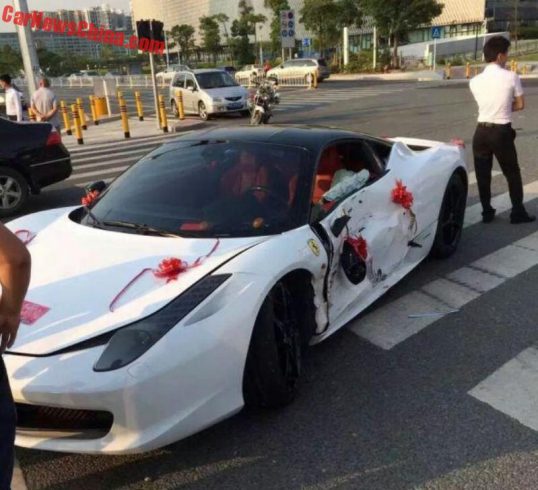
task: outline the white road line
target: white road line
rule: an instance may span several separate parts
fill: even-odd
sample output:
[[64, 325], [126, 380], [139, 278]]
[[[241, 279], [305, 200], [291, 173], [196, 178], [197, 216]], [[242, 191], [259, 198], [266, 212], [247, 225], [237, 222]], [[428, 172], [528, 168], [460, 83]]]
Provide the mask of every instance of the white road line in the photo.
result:
[[[72, 177], [76, 176], [77, 171], [91, 168], [106, 167], [113, 165], [129, 163], [133, 164], [139, 159], [135, 157], [128, 157], [122, 159], [108, 160], [97, 163], [86, 164], [82, 164], [73, 166], [73, 174], [70, 176]], [[141, 153], [140, 156], [141, 157], [147, 153]], [[114, 168], [122, 168], [120, 167], [115, 167], [110, 170], [114, 170]]]
[[17, 460], [15, 460], [14, 474], [13, 477], [11, 484], [11, 490], [27, 490], [27, 488], [22, 471], [19, 465]]
[[[149, 153], [148, 149], [140, 148], [142, 149], [123, 151], [119, 151], [111, 154], [107, 154], [94, 156], [86, 156], [82, 157], [77, 155], [75, 158], [71, 158], [73, 163], [79, 162], [89, 162], [101, 160], [107, 160], [107, 162], [113, 161], [109, 159], [111, 158], [121, 157], [125, 155], [143, 155]], [[77, 165], [77, 167], [84, 166], [82, 165]]]
[[[354, 321], [349, 327], [352, 332], [381, 348], [389, 350], [455, 310], [459, 309], [488, 291], [538, 264], [538, 232], [492, 253], [442, 278], [436, 280]], [[410, 318], [411, 314], [419, 317]]]
[[[467, 227], [475, 224], [481, 222], [482, 218], [482, 208], [480, 203], [467, 207], [466, 211], [464, 227]], [[511, 202], [508, 193], [504, 193], [497, 196], [492, 199], [492, 206], [496, 209], [498, 214], [502, 213], [511, 209]], [[538, 180], [530, 183], [524, 186], [524, 203], [538, 198]]]
[[468, 392], [474, 398], [515, 419], [524, 425], [538, 432], [538, 348], [530, 347], [505, 364]]
[[107, 174], [112, 174], [116, 173], [118, 174], [130, 167], [130, 164], [125, 166], [112, 168], [113, 169], [100, 170], [91, 172], [79, 173], [73, 173], [65, 182], [71, 182], [74, 180], [95, 176], [99, 176]]

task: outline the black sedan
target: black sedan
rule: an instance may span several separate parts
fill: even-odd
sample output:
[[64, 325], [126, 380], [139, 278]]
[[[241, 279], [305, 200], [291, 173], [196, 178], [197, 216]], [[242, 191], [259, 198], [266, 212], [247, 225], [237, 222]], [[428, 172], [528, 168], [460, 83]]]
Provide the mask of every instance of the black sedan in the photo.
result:
[[17, 123], [0, 117], [0, 218], [12, 215], [20, 211], [25, 204], [30, 193], [37, 194], [45, 187], [68, 178], [71, 174], [72, 170], [70, 155], [68, 151], [62, 143], [60, 134], [49, 123]]

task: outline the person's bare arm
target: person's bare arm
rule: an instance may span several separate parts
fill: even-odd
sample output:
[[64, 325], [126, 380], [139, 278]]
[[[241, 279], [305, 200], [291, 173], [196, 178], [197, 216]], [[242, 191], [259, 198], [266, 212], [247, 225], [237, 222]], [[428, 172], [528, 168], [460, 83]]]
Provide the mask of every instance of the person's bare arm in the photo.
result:
[[54, 100], [52, 109], [45, 114], [45, 116], [46, 120], [50, 120], [58, 111], [58, 108], [56, 100]]
[[516, 112], [524, 110], [525, 106], [525, 103], [524, 96], [518, 96], [520, 97], [515, 97], [512, 106], [512, 112]]
[[25, 245], [12, 233], [4, 225], [0, 224], [0, 282], [2, 289], [0, 300], [0, 353], [4, 352], [6, 348], [10, 348], [14, 343], [20, 323], [21, 308], [27, 291], [30, 279], [31, 263], [30, 255]]

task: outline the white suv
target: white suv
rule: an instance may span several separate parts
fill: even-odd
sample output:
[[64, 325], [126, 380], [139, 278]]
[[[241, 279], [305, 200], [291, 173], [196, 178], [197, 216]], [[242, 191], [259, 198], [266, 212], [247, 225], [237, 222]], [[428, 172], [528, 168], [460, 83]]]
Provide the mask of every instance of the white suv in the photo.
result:
[[306, 77], [314, 71], [318, 71], [318, 83], [330, 77], [330, 70], [324, 59], [310, 58], [301, 58], [286, 61], [274, 68], [268, 71], [266, 77], [280, 82], [281, 79], [288, 77]]
[[177, 118], [178, 114], [178, 92], [182, 94], [184, 110], [186, 114], [198, 114], [202, 120], [206, 120], [213, 115], [239, 111], [243, 116], [250, 116], [248, 105], [248, 91], [237, 83], [226, 71], [214, 69], [200, 69], [176, 73], [170, 85], [169, 97], [172, 109]]

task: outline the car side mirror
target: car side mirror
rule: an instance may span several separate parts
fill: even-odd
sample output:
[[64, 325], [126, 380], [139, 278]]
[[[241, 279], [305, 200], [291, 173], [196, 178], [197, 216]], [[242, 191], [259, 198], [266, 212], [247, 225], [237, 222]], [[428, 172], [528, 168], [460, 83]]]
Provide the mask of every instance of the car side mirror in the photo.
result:
[[351, 218], [349, 215], [343, 215], [338, 218], [332, 223], [331, 227], [331, 231], [335, 237], [339, 237], [347, 225], [347, 224]]
[[107, 185], [104, 181], [97, 181], [85, 187], [86, 192], [88, 193], [96, 191], [100, 193], [102, 192], [106, 189]]

